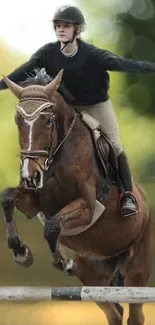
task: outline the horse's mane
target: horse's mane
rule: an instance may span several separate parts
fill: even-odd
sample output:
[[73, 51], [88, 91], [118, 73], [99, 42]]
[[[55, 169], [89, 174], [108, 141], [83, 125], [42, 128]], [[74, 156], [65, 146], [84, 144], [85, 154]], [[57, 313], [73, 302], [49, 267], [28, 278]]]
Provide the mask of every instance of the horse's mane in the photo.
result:
[[[27, 77], [25, 81], [20, 82], [20, 84], [22, 87], [26, 87], [32, 85], [40, 85], [44, 86], [50, 83], [53, 79], [53, 77], [49, 76], [46, 72], [45, 68], [40, 69], [38, 68], [36, 69], [34, 69], [34, 73], [27, 74]], [[58, 89], [58, 91], [60, 94], [68, 104], [72, 104], [74, 100], [74, 98], [71, 94], [65, 87], [65, 86], [62, 81], [61, 84]]]

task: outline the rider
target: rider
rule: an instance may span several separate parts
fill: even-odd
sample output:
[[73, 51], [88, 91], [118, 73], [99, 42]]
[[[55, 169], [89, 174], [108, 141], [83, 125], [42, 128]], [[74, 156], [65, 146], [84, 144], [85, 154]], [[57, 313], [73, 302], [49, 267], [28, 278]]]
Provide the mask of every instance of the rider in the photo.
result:
[[[66, 89], [70, 92], [74, 99], [72, 104], [80, 111], [85, 111], [101, 123], [101, 128], [109, 137], [115, 149], [118, 160], [118, 168], [119, 176], [126, 192], [121, 197], [120, 203], [121, 215], [126, 216], [136, 214], [138, 209], [136, 201], [132, 192], [132, 178], [126, 155], [121, 144], [119, 132], [119, 128], [114, 110], [108, 94], [109, 84], [109, 75], [107, 71], [134, 72], [155, 72], [155, 63], [135, 61], [118, 56], [108, 51], [96, 47], [81, 40], [80, 35], [85, 27], [85, 20], [83, 14], [77, 7], [71, 6], [61, 6], [56, 12], [52, 20], [58, 42], [48, 43], [42, 47], [33, 54], [29, 61], [19, 67], [8, 76], [12, 81], [17, 82], [23, 81], [27, 78], [27, 74], [32, 72], [37, 68], [45, 68], [47, 73], [54, 78], [62, 68], [64, 69], [63, 80]], [[7, 86], [2, 78], [0, 82], [0, 90], [5, 89]]]

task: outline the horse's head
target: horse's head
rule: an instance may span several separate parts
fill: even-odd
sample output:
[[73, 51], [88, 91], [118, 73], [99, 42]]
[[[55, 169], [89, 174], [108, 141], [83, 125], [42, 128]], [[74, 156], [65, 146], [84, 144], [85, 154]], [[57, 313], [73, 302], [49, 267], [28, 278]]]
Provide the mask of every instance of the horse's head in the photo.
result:
[[59, 131], [57, 125], [59, 114], [58, 110], [62, 109], [62, 102], [64, 107], [64, 115], [65, 113], [65, 103], [62, 97], [57, 92], [63, 73], [62, 69], [55, 78], [47, 86], [37, 85], [31, 85], [24, 88], [16, 84], [4, 76], [4, 80], [12, 92], [19, 98], [19, 102], [16, 106], [16, 110], [15, 121], [17, 125], [19, 133], [20, 152], [21, 162], [21, 177], [25, 187], [38, 189], [43, 186], [44, 171], [47, 170], [52, 158], [52, 156], [59, 144], [58, 135]]

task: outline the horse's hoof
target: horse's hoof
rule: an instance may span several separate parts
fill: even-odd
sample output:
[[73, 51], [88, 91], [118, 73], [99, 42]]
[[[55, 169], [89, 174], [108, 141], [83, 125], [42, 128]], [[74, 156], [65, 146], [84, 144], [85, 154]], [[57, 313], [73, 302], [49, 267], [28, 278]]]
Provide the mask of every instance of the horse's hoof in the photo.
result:
[[65, 274], [69, 276], [73, 276], [77, 275], [77, 267], [76, 263], [73, 263], [75, 262], [71, 259], [68, 259], [66, 265], [64, 269]]
[[58, 262], [52, 262], [53, 267], [58, 270], [63, 271], [64, 269], [63, 263], [60, 261]]
[[15, 252], [19, 252], [17, 253], [22, 255], [23, 254], [24, 254], [25, 251], [21, 237], [17, 234], [16, 235], [10, 236], [7, 237], [7, 242], [9, 249], [13, 249]]
[[23, 255], [17, 253], [15, 256], [15, 254], [13, 255], [16, 262], [18, 264], [21, 266], [26, 267], [30, 267], [33, 263], [33, 256], [31, 250], [25, 245], [23, 245], [23, 246], [25, 250], [24, 254], [21, 254]]

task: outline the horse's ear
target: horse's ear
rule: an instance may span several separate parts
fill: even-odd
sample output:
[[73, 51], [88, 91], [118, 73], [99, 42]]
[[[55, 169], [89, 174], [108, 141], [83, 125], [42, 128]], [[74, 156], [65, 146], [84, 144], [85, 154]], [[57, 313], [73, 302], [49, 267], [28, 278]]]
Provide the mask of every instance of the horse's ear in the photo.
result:
[[5, 82], [9, 88], [13, 93], [16, 97], [20, 99], [23, 92], [23, 88], [9, 79], [9, 78], [3, 75], [3, 78]]
[[62, 79], [63, 73], [64, 70], [62, 69], [52, 81], [46, 86], [45, 85], [45, 90], [48, 95], [52, 95], [50, 94], [57, 90], [60, 84]]
[[64, 70], [62, 68], [59, 73], [57, 75], [53, 81], [55, 82], [56, 89], [57, 88], [58, 88], [61, 82]]

